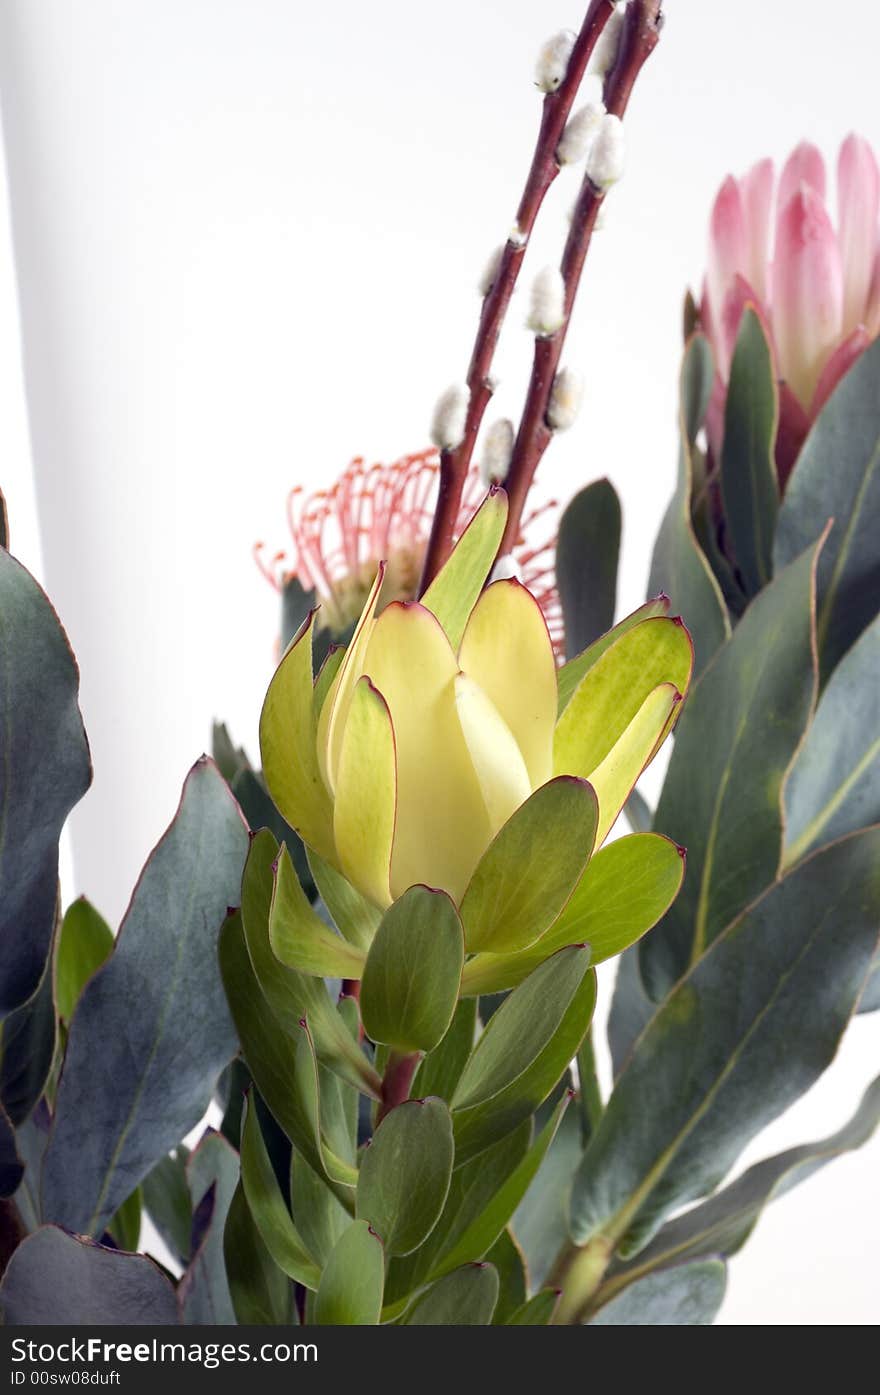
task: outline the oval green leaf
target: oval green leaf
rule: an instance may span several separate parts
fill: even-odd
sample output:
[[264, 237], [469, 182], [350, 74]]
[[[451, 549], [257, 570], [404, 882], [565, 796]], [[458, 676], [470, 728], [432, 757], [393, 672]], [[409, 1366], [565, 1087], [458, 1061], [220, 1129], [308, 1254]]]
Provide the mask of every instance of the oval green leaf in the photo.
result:
[[464, 955], [462, 926], [454, 904], [447, 894], [421, 885], [409, 888], [385, 913], [368, 953], [362, 979], [361, 1006], [365, 1031], [374, 1042], [384, 1043], [403, 1051], [430, 1051], [440, 1042], [450, 1025], [458, 998]]
[[404, 1102], [390, 1111], [378, 1126], [362, 1158], [357, 1189], [356, 1214], [367, 1221], [380, 1237], [389, 1255], [405, 1255], [418, 1248], [431, 1232], [444, 1207], [452, 1173], [454, 1153], [451, 1117], [447, 1105], [437, 1097]]
[[355, 1220], [339, 1239], [322, 1274], [314, 1306], [314, 1318], [317, 1325], [377, 1325], [381, 1311], [384, 1279], [384, 1256], [381, 1242], [364, 1220]]

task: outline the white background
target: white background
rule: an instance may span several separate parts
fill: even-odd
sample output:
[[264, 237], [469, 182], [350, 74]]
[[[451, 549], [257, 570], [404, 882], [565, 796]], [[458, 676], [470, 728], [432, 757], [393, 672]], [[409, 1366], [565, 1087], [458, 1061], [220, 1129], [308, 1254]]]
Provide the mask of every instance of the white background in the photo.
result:
[[[582, 7], [570, 0], [448, 0], [440, 7], [338, 0], [321, 6], [264, 0], [0, 0], [0, 91], [12, 216], [0, 242], [0, 479], [9, 500], [14, 551], [47, 582], [82, 664], [82, 704], [97, 766], [94, 788], [73, 820], [76, 884], [117, 919], [141, 862], [172, 814], [184, 772], [207, 743], [211, 716], [222, 715], [253, 748], [259, 703], [271, 669], [277, 607], [249, 558], [255, 538], [284, 543], [283, 498], [293, 481], [324, 483], [356, 452], [386, 458], [423, 445], [435, 395], [464, 370], [478, 305], [474, 285], [488, 252], [507, 235], [540, 113], [531, 81], [535, 51], [548, 30], [579, 24]], [[587, 375], [587, 407], [578, 425], [547, 457], [543, 487], [566, 498], [583, 480], [609, 473], [623, 497], [626, 529], [620, 607], [629, 610], [643, 598], [652, 538], [673, 481], [681, 296], [702, 274], [707, 211], [721, 176], [811, 136], [830, 154], [851, 127], [880, 144], [876, 83], [880, 8], [866, 0], [832, 11], [823, 0], [668, 0], [667, 31], [638, 88], [628, 121], [630, 164], [593, 246], [566, 357]], [[733, 1271], [721, 1321], [746, 1324], [877, 1322], [877, 1144], [836, 1164], [770, 1210]], [[844, 1121], [877, 1066], [880, 1019], [859, 1020], [828, 1077], [747, 1156], [823, 1135]], [[556, 257], [576, 184], [563, 175], [551, 195], [530, 255], [532, 271]], [[499, 411], [515, 410], [530, 350], [516, 302], [500, 364]]]

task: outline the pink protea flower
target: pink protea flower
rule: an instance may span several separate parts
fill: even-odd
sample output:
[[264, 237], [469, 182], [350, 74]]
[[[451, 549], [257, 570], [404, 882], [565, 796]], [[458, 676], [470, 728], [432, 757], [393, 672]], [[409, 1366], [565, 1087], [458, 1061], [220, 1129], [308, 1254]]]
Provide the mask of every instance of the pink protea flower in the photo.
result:
[[777, 462], [783, 485], [811, 423], [843, 375], [880, 331], [880, 261], [878, 257], [878, 214], [880, 210], [880, 171], [869, 143], [852, 134], [841, 145], [837, 165], [837, 220], [835, 228], [826, 197], [826, 170], [820, 151], [805, 141], [794, 150], [776, 180], [772, 160], [761, 160], [740, 180], [729, 175], [720, 188], [711, 215], [707, 268], [699, 321], [711, 341], [717, 366], [716, 388], [706, 428], [716, 459], [721, 440], [726, 384], [742, 311], [749, 301], [756, 306], [774, 349], [781, 386]]
[[[307, 494], [299, 485], [289, 492], [287, 510], [291, 546], [268, 557], [265, 543], [255, 544], [254, 556], [264, 576], [280, 593], [295, 577], [306, 591], [314, 589], [321, 607], [318, 622], [341, 636], [361, 612], [381, 560], [386, 562], [383, 604], [416, 597], [435, 504], [439, 473], [439, 453], [432, 448], [386, 464], [367, 464], [361, 456], [354, 459], [330, 488]], [[557, 656], [564, 652], [562, 618], [554, 571], [555, 535], [531, 542], [526, 537], [557, 508], [555, 500], [536, 507], [526, 519], [509, 567], [540, 602]], [[460, 535], [487, 492], [476, 466], [468, 473], [455, 536]]]

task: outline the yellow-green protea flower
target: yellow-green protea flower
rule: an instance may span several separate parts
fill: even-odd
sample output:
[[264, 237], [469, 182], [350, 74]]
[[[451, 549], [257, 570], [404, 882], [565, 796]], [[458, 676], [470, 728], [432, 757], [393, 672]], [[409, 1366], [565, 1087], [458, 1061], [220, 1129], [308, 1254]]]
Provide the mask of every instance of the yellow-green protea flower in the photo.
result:
[[499, 830], [534, 792], [559, 775], [590, 782], [599, 805], [595, 836], [583, 859], [605, 838], [635, 782], [672, 728], [690, 677], [693, 655], [687, 631], [657, 608], [646, 607], [558, 671], [546, 623], [534, 596], [515, 579], [485, 583], [506, 521], [507, 503], [503, 490], [491, 492], [421, 602], [381, 604], [383, 571], [380, 567], [348, 648], [332, 655], [313, 684], [310, 618], [285, 653], [270, 687], [261, 719], [261, 747], [266, 780], [279, 810], [307, 844], [375, 905], [384, 909], [415, 883], [444, 890], [459, 904], [475, 869]]

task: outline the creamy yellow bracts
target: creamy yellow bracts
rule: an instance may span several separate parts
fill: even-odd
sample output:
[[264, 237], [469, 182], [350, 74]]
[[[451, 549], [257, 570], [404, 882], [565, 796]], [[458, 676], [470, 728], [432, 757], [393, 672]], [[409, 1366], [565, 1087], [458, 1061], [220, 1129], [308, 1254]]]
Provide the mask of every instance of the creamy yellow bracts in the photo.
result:
[[383, 572], [380, 568], [349, 646], [332, 657], [312, 685], [310, 620], [292, 642], [270, 686], [260, 725], [265, 777], [280, 812], [307, 843], [377, 907], [387, 907], [414, 883], [442, 889], [460, 903], [476, 867], [497, 833], [532, 793], [560, 774], [591, 782], [599, 806], [594, 846], [606, 837], [632, 787], [674, 724], [690, 675], [693, 651], [685, 628], [650, 604], [558, 672], [544, 617], [529, 590], [513, 579], [484, 584], [504, 526], [507, 504], [503, 491], [495, 490], [486, 500], [421, 603], [381, 605]]

